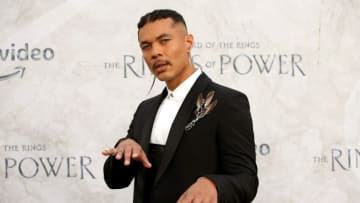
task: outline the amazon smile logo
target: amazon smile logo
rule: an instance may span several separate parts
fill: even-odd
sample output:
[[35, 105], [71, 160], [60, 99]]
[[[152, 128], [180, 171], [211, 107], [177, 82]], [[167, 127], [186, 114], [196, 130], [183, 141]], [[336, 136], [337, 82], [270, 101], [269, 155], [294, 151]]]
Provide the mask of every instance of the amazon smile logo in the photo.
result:
[[[19, 47], [19, 48], [13, 43], [11, 43], [10, 48], [6, 48], [4, 49], [0, 48], [0, 60], [4, 62], [9, 62], [7, 61], [15, 62], [22, 61], [20, 62], [35, 61], [40, 61], [42, 60], [49, 61], [55, 58], [55, 51], [51, 48], [44, 48], [46, 49], [34, 48], [30, 47], [28, 43], [25, 43], [23, 47]], [[0, 81], [6, 80], [12, 78], [16, 78], [15, 76], [19, 76], [18, 78], [23, 78], [26, 68], [26, 67], [20, 65], [16, 65], [10, 72], [6, 73], [5, 74], [0, 72]]]

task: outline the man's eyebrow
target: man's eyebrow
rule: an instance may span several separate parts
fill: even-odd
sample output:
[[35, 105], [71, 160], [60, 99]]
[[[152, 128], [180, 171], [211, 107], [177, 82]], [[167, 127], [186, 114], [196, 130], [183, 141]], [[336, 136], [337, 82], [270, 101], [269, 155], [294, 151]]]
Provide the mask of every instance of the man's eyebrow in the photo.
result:
[[172, 35], [165, 33], [163, 34], [162, 34], [157, 37], [156, 36], [156, 40], [158, 40], [162, 38], [169, 37]]
[[[172, 35], [165, 33], [163, 34], [162, 34], [156, 37], [156, 40], [159, 40], [166, 37], [170, 37]], [[149, 42], [145, 40], [146, 41], [142, 41], [140, 44], [142, 45], [143, 44], [147, 44], [151, 43]]]

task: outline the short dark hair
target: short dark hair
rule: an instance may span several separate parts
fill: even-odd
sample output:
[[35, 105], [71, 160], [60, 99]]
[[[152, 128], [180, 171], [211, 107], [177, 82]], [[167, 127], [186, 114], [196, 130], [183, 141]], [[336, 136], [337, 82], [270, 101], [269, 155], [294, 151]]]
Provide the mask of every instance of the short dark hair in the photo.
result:
[[169, 9], [157, 9], [150, 12], [141, 17], [140, 20], [137, 25], [139, 31], [144, 25], [145, 25], [150, 22], [154, 22], [154, 21], [162, 19], [171, 18], [174, 22], [175, 23], [182, 23], [185, 27], [187, 30], [187, 27], [184, 19], [182, 15], [177, 12], [177, 11]]

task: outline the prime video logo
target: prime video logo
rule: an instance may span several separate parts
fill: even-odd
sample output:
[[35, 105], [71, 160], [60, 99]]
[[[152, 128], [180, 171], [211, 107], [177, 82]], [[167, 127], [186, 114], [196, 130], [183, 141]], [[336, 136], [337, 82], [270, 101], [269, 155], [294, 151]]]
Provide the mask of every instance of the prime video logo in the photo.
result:
[[[18, 47], [13, 43], [12, 43], [9, 48], [0, 48], [0, 60], [4, 62], [9, 62], [7, 61], [15, 62], [19, 61], [23, 62], [28, 61], [37, 61], [44, 60], [49, 61], [55, 58], [55, 51], [51, 48], [44, 48], [46, 49], [34, 48], [30, 47], [28, 43], [25, 43], [23, 47]], [[9, 79], [19, 74], [21, 79], [22, 78], [24, 74], [26, 68], [24, 66], [18, 65], [17, 65], [12, 72], [5, 74], [1, 74], [0, 72], [0, 81]]]

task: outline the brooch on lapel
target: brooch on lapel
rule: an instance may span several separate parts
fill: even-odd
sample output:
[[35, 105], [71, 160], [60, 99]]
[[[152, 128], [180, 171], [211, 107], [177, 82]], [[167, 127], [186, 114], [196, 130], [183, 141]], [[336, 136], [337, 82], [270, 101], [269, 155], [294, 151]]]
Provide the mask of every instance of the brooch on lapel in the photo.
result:
[[215, 93], [216, 92], [212, 91], [208, 93], [205, 99], [203, 97], [202, 93], [200, 93], [197, 99], [196, 106], [195, 114], [195, 118], [189, 123], [185, 126], [185, 130], [188, 131], [192, 129], [195, 125], [198, 120], [202, 118], [208, 114], [213, 110], [217, 103], [217, 100], [213, 101], [212, 100]]

